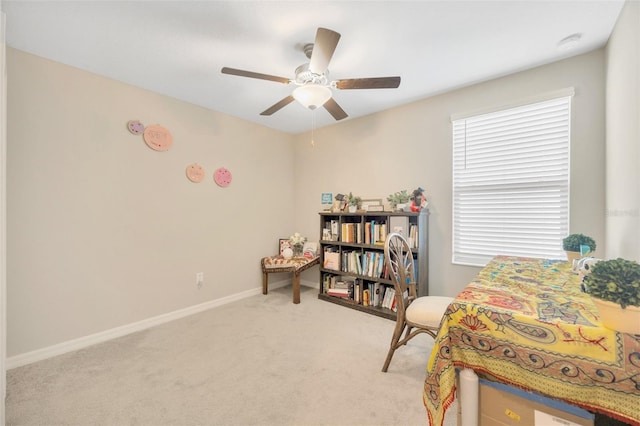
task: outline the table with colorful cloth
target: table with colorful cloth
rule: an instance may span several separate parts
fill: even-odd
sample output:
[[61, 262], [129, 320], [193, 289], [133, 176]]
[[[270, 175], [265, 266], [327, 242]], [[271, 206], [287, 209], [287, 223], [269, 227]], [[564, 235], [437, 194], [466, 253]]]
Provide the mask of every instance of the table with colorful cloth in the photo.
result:
[[455, 399], [456, 385], [456, 369], [473, 369], [479, 376], [565, 401], [593, 412], [597, 412], [633, 425], [640, 425], [640, 335], [617, 332], [604, 327], [600, 321], [598, 312], [589, 295], [581, 292], [579, 279], [567, 261], [498, 256], [488, 263], [451, 303], [444, 317], [428, 363], [423, 395], [430, 425], [442, 425], [445, 412]]

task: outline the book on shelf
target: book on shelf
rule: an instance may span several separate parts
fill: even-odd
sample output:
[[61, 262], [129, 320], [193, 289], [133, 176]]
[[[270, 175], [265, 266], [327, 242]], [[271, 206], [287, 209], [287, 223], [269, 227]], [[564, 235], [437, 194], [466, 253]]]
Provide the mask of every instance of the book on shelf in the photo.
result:
[[396, 300], [395, 295], [395, 291], [394, 287], [388, 285], [385, 289], [383, 300], [381, 307], [395, 311], [397, 311]]
[[384, 287], [381, 283], [377, 282], [376, 282], [372, 284], [373, 286], [373, 299], [372, 306], [377, 307], [381, 306], [383, 294], [381, 294], [384, 289]]
[[355, 300], [356, 283], [356, 279], [349, 277], [342, 277], [332, 282], [326, 292], [329, 295], [343, 298], [348, 299]]
[[381, 224], [380, 224], [378, 240], [376, 240], [375, 244], [382, 245], [384, 244], [386, 239], [387, 233], [387, 225], [383, 223]]
[[327, 295], [341, 298], [345, 299], [349, 299], [349, 290], [347, 289], [343, 289], [336, 288], [332, 289], [328, 289], [327, 291]]
[[368, 288], [362, 290], [362, 305], [365, 306], [370, 306], [370, 292]]
[[350, 224], [344, 223], [341, 224], [340, 241], [343, 242], [349, 242], [349, 234], [348, 225]]
[[336, 278], [334, 275], [328, 274], [323, 274], [322, 285], [322, 292], [327, 294], [327, 290], [334, 287], [335, 282]]
[[386, 268], [384, 260], [384, 253], [380, 251], [367, 251], [361, 254], [361, 275], [365, 275], [370, 277], [381, 278]]
[[370, 251], [366, 253], [367, 257], [367, 267], [365, 275], [369, 276], [373, 276], [373, 265], [375, 262], [375, 257], [377, 254], [377, 252], [372, 252]]
[[385, 241], [387, 233], [387, 224], [383, 222], [379, 222], [374, 220], [371, 220], [365, 224], [365, 244], [378, 245], [383, 245]]
[[342, 279], [336, 279], [338, 280], [334, 281], [330, 287], [330, 289], [334, 289], [347, 290], [349, 289], [349, 282]]
[[343, 223], [341, 226], [341, 232], [340, 241], [347, 243], [355, 243], [362, 244], [362, 223]]
[[408, 240], [412, 249], [415, 249], [419, 248], [418, 245], [418, 227], [415, 225], [411, 225], [409, 231], [409, 235]]
[[332, 220], [330, 221], [331, 239], [334, 241], [338, 241], [339, 229], [339, 224], [338, 220]]
[[361, 252], [354, 250], [352, 251], [342, 251], [342, 271], [358, 275], [362, 274], [361, 263]]

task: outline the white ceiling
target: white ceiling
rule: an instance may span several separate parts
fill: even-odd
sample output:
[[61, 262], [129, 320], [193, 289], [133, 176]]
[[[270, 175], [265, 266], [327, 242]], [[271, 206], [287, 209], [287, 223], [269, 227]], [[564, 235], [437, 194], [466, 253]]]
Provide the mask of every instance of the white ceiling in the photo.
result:
[[[624, 0], [522, 1], [152, 1], [64, 1], [2, 0], [2, 8], [7, 16], [6, 39], [9, 46], [104, 76], [289, 133], [300, 133], [311, 129], [312, 113], [294, 101], [270, 117], [262, 117], [259, 113], [291, 93], [295, 86], [267, 81], [221, 74], [220, 69], [225, 66], [294, 79], [294, 68], [308, 61], [302, 51], [303, 44], [313, 42], [317, 27], [326, 27], [342, 34], [329, 68], [331, 79], [369, 77], [402, 76], [399, 89], [334, 90], [333, 96], [351, 119], [411, 102], [450, 90], [586, 52], [605, 45], [623, 5]], [[559, 49], [558, 41], [574, 33], [582, 34], [580, 42], [571, 49]], [[315, 111], [316, 127], [334, 124], [335, 120], [323, 108]]]

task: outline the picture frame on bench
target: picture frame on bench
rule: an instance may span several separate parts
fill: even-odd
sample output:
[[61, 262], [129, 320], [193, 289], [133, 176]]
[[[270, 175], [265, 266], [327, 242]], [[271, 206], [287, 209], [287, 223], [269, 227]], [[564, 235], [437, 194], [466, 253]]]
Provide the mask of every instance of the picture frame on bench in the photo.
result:
[[292, 248], [291, 247], [288, 237], [287, 239], [279, 239], [279, 243], [278, 248], [279, 246], [279, 250], [278, 254], [281, 255], [282, 255], [284, 250], [288, 248]]

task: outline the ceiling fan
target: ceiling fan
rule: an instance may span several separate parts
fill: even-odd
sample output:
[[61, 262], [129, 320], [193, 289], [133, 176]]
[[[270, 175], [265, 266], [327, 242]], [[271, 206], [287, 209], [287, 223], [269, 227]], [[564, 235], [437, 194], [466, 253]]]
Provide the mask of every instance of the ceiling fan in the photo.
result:
[[317, 31], [314, 44], [306, 44], [303, 49], [309, 61], [295, 69], [295, 79], [293, 79], [226, 67], [221, 68], [221, 73], [245, 77], [260, 79], [299, 86], [290, 95], [277, 102], [262, 112], [261, 115], [269, 116], [276, 112], [295, 100], [299, 101], [302, 105], [312, 110], [322, 106], [337, 120], [342, 120], [349, 115], [341, 108], [333, 98], [331, 89], [345, 90], [395, 88], [399, 87], [401, 78], [399, 76], [387, 77], [345, 79], [330, 81], [328, 77], [328, 67], [341, 35], [333, 30], [319, 27]]

